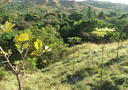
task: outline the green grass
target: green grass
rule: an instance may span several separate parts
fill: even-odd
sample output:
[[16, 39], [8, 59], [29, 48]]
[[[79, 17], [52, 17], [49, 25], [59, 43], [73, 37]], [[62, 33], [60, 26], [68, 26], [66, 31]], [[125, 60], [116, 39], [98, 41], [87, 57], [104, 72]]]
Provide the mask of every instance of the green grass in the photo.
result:
[[[40, 71], [26, 74], [22, 77], [23, 89], [26, 90], [101, 90], [99, 89], [106, 90], [128, 90], [128, 41], [124, 41], [120, 46], [119, 51], [119, 55], [117, 59], [116, 54], [118, 43], [104, 44], [104, 52], [102, 54], [102, 47], [103, 45], [99, 44], [85, 43], [71, 48], [71, 53], [63, 60], [55, 63]], [[17, 90], [17, 82], [14, 75], [7, 75], [4, 79], [0, 81], [0, 90]], [[102, 73], [102, 83], [101, 80], [101, 71]], [[102, 59], [103, 57], [103, 61], [102, 63]]]

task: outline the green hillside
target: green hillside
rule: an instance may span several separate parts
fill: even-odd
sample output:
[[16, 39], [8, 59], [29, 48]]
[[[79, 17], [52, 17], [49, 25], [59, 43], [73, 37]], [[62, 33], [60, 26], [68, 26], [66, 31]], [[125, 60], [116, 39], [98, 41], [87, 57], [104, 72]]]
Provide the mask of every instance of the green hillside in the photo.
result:
[[115, 10], [119, 12], [127, 12], [128, 10], [128, 5], [126, 4], [114, 3], [102, 1], [86, 0], [88, 1], [85, 1], [85, 3], [86, 3], [93, 6], [100, 8], [102, 8], [110, 10]]
[[0, 90], [128, 90], [128, 10], [128, 5], [97, 1], [93, 0], [78, 1], [66, 0], [5, 0], [0, 1]]
[[[128, 58], [127, 54], [128, 48], [128, 42], [126, 41], [120, 43], [119, 47], [117, 47], [119, 43], [114, 43], [101, 45], [90, 43], [83, 43], [82, 45], [78, 45], [74, 47], [72, 47], [72, 53], [65, 57], [68, 57], [62, 61], [57, 62], [42, 70], [37, 72], [34, 72], [26, 74], [22, 77], [23, 87], [24, 90], [101, 90], [127, 90], [128, 88], [128, 71], [127, 73], [128, 65]], [[17, 86], [17, 83], [14, 76], [12, 74], [10, 79], [9, 77], [8, 79], [8, 75], [0, 82], [0, 86], [1, 90], [16, 90]], [[119, 55], [117, 59], [117, 48], [121, 48], [119, 50]], [[103, 53], [102, 51], [102, 47], [104, 47]], [[4, 84], [7, 83], [8, 87]]]

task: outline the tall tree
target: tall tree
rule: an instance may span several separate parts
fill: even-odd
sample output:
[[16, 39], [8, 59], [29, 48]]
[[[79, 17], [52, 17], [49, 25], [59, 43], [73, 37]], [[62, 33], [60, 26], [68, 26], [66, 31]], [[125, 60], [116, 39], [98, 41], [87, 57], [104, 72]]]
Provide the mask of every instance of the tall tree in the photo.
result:
[[93, 16], [93, 12], [91, 7], [89, 5], [87, 12], [87, 16], [88, 18], [92, 18]]
[[110, 17], [117, 16], [117, 12], [116, 11], [112, 11], [107, 15]]
[[99, 19], [105, 19], [106, 18], [105, 15], [103, 11], [101, 11], [98, 16]]

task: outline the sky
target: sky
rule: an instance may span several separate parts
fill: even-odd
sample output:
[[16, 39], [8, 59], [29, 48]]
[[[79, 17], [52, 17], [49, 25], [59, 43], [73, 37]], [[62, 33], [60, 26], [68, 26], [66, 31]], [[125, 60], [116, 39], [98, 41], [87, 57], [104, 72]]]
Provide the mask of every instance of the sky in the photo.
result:
[[[96, 0], [99, 1], [107, 1], [115, 3], [121, 3], [128, 4], [128, 0]], [[75, 0], [78, 1], [84, 1], [82, 0]]]

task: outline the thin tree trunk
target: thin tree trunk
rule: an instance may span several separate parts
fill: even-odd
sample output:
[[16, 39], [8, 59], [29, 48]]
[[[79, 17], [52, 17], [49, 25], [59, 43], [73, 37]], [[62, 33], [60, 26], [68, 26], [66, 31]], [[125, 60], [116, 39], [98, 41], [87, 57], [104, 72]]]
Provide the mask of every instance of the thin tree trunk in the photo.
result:
[[101, 82], [101, 86], [100, 90], [102, 90], [103, 80], [103, 76], [104, 64], [103, 66], [104, 60], [104, 50], [105, 46], [104, 45], [103, 38], [101, 38], [101, 42], [102, 44], [101, 49], [102, 47], [101, 56], [101, 80], [100, 84]]
[[18, 74], [15, 74], [18, 82], [19, 89], [17, 90], [22, 90], [22, 85], [19, 77]]
[[2, 48], [3, 47], [0, 47], [0, 51], [4, 54], [5, 59], [11, 69], [15, 75], [17, 79], [19, 88], [18, 90], [22, 90], [22, 87], [20, 79], [17, 72], [16, 72], [11, 63], [8, 56], [7, 56], [5, 52]]
[[120, 46], [119, 48], [120, 41], [118, 41], [117, 49], [116, 54], [116, 58], [119, 58], [119, 50]]

